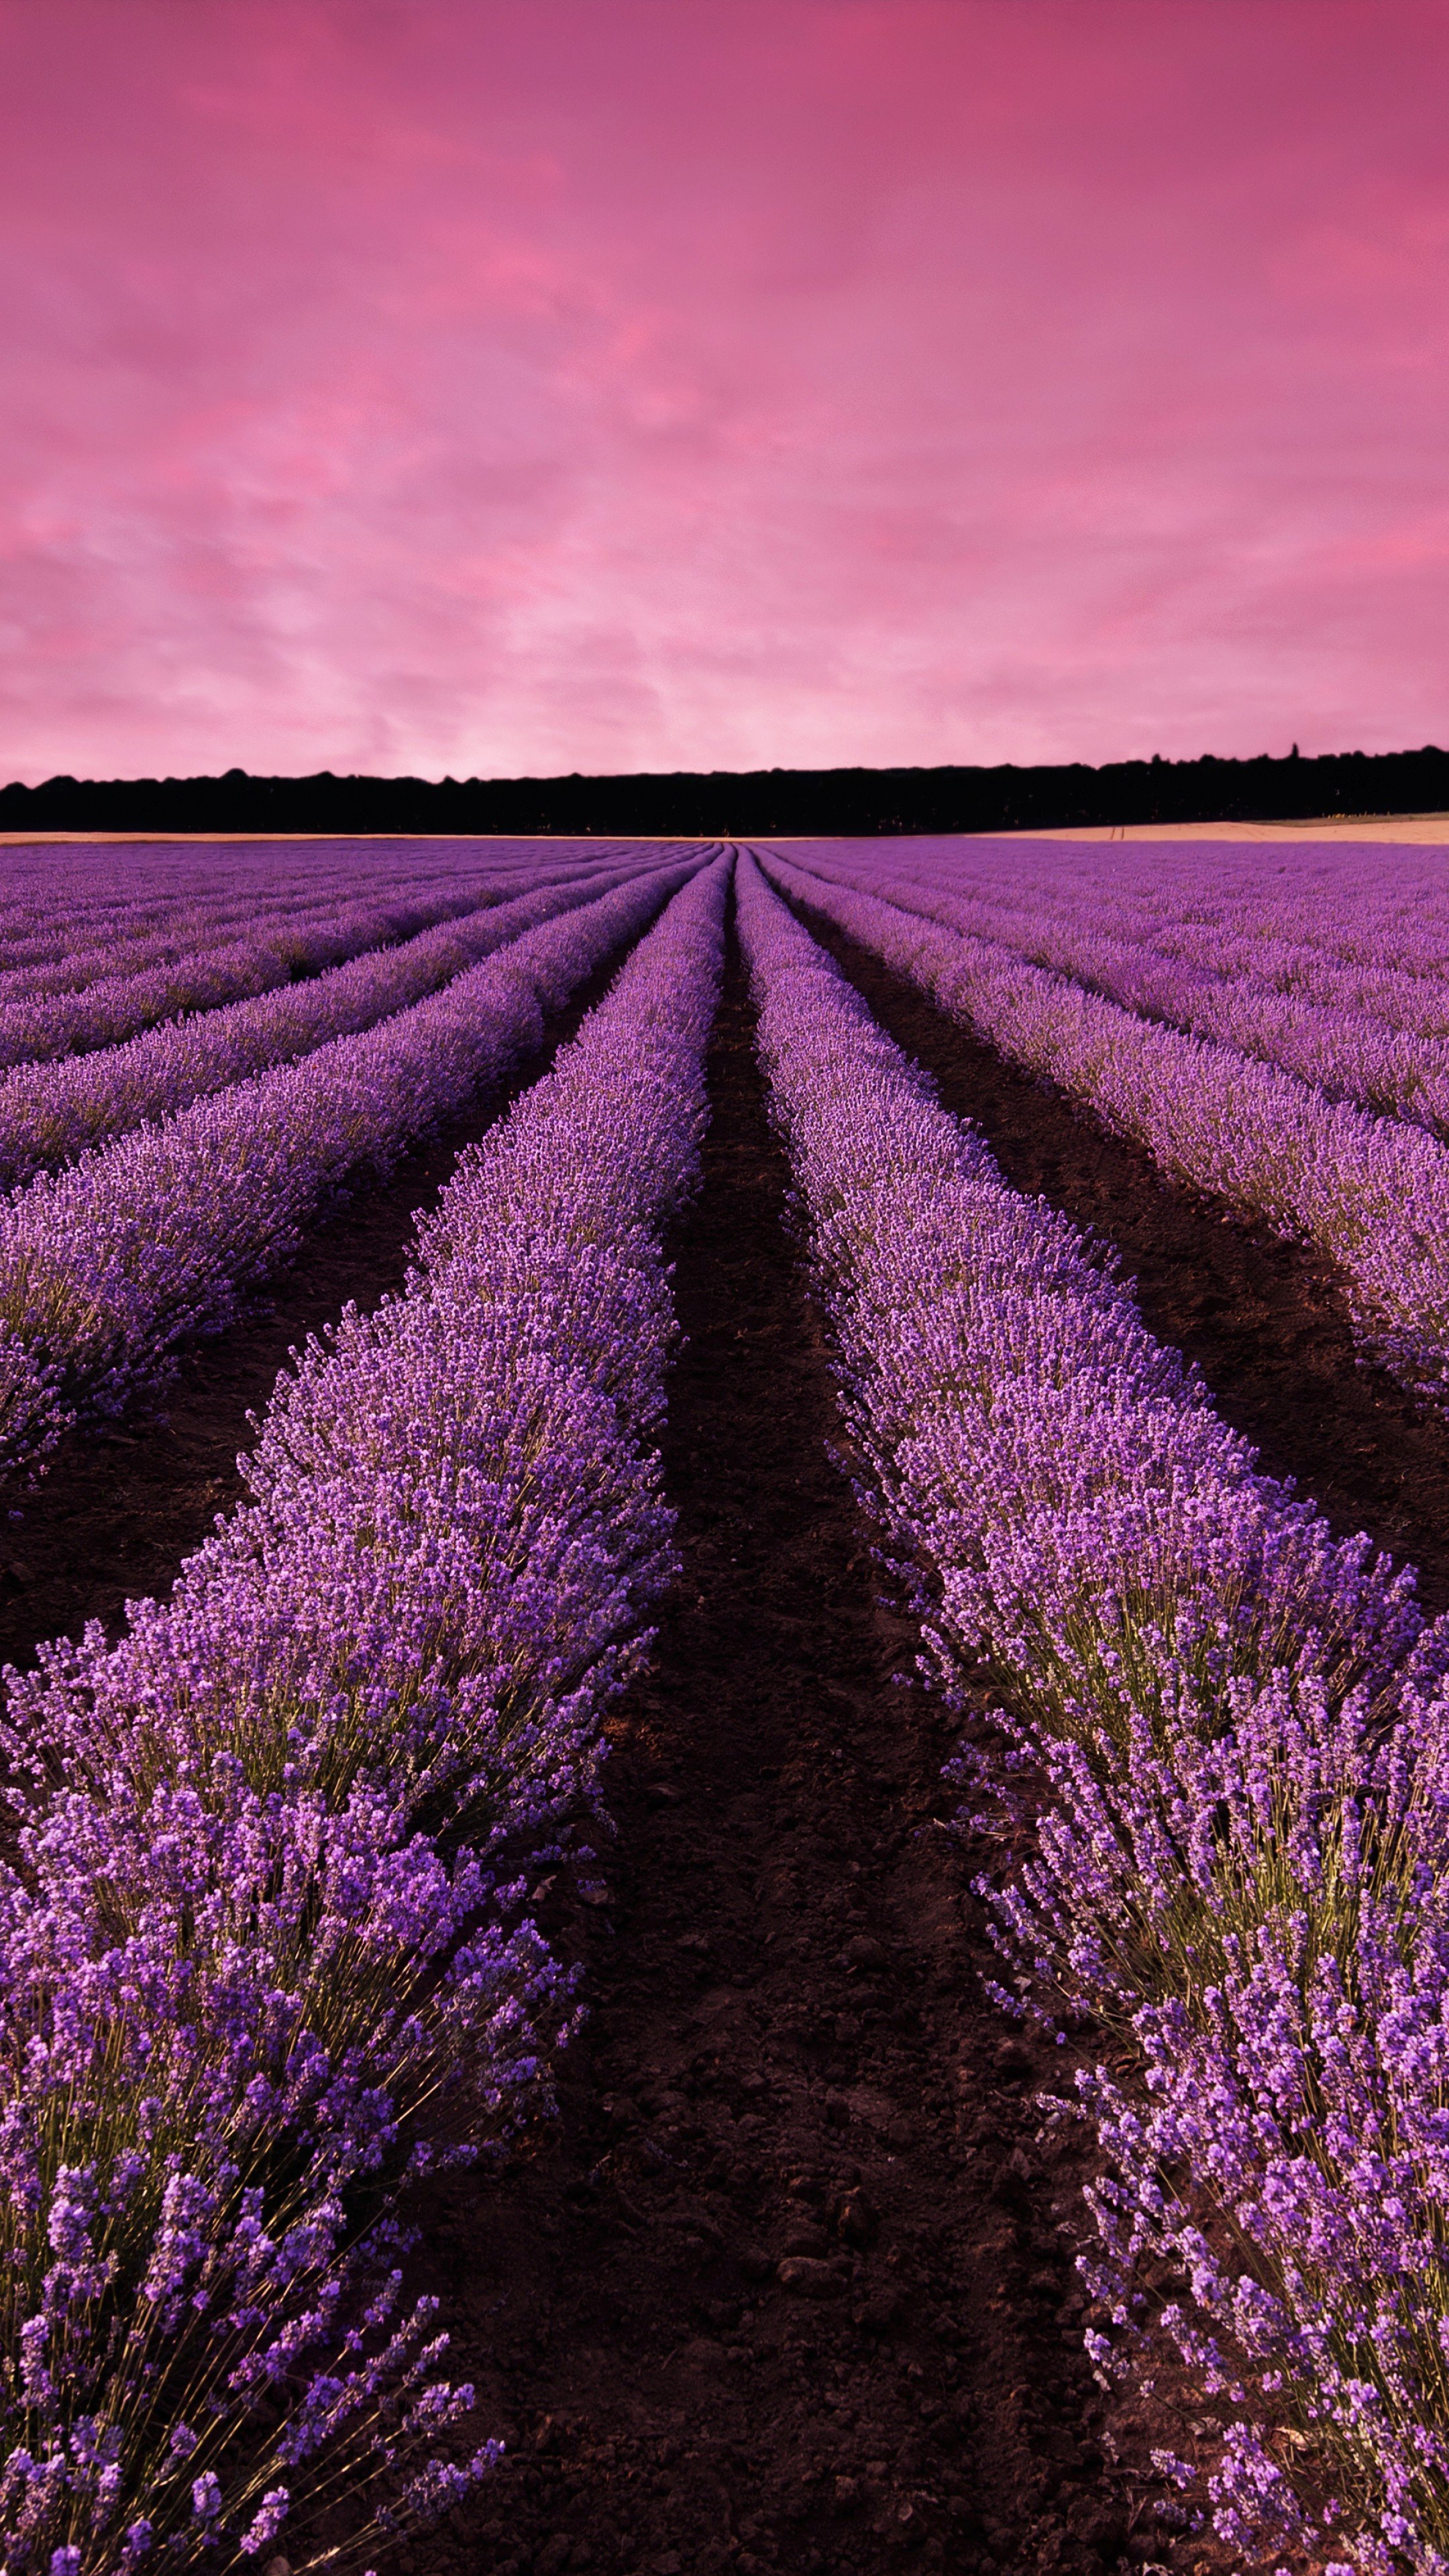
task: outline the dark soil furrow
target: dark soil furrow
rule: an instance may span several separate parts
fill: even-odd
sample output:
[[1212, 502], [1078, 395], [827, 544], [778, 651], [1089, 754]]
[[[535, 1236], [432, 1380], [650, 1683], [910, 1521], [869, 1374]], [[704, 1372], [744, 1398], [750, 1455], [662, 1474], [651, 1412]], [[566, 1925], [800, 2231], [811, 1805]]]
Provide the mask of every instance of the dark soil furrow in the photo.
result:
[[9, 1498], [19, 1518], [0, 1517], [0, 1661], [27, 1668], [43, 1640], [78, 1632], [92, 1618], [117, 1631], [127, 1598], [167, 1595], [182, 1559], [210, 1534], [216, 1517], [242, 1498], [237, 1454], [252, 1445], [247, 1413], [263, 1409], [289, 1351], [336, 1318], [350, 1299], [366, 1312], [403, 1284], [418, 1211], [434, 1205], [463, 1147], [481, 1136], [543, 1072], [618, 970], [617, 956], [595, 974], [573, 1004], [547, 1024], [544, 1046], [509, 1083], [403, 1159], [386, 1184], [361, 1187], [314, 1231], [295, 1262], [232, 1328], [187, 1347], [154, 1419], [126, 1416], [116, 1427], [85, 1427], [67, 1436], [35, 1494]]
[[880, 1023], [936, 1079], [944, 1106], [978, 1124], [1013, 1187], [1043, 1197], [1118, 1250], [1149, 1329], [1196, 1362], [1222, 1415], [1256, 1444], [1266, 1473], [1297, 1479], [1342, 1534], [1359, 1531], [1420, 1568], [1420, 1598], [1435, 1615], [1449, 1607], [1449, 1424], [1437, 1410], [1417, 1404], [1384, 1371], [1359, 1362], [1339, 1277], [1326, 1259], [1234, 1218], [1220, 1202], [1169, 1184], [1144, 1150], [1111, 1134], [1062, 1093], [1012, 1066], [819, 916], [801, 907], [801, 919], [844, 968]]
[[1051, 2201], [1079, 2179], [1075, 2153], [1042, 2146], [1030, 2093], [1050, 2054], [1010, 2038], [977, 1984], [986, 1951], [955, 1843], [937, 1828], [949, 1727], [929, 1700], [891, 1681], [913, 1650], [911, 1630], [876, 1605], [870, 1534], [825, 1446], [839, 1432], [830, 1376], [782, 1221], [785, 1169], [767, 1122], [737, 961], [712, 1056], [705, 1190], [676, 1247], [678, 1309], [689, 1339], [671, 1382], [666, 1462], [684, 1565], [652, 1667], [617, 1722], [608, 1796], [619, 1826], [598, 1910], [547, 1898], [544, 1921], [587, 1962], [591, 2017], [564, 2063], [560, 2120], [506, 2173], [455, 2178], [430, 2198], [421, 2282], [441, 2293], [456, 2372], [477, 2382], [480, 2427], [508, 2434], [507, 2463], [467, 2508], [402, 2564], [488, 2576], [694, 2576], [697, 2569], [875, 2571], [915, 2563], [969, 2571], [1115, 2567], [1149, 2504], [1104, 2460], [1074, 2278]]

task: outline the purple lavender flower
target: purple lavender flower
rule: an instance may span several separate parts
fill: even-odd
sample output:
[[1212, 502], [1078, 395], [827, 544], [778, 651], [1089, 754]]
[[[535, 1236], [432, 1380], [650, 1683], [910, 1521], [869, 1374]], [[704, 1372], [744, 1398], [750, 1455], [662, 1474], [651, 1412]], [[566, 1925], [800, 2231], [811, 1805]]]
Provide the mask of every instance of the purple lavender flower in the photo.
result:
[[12, 1190], [36, 1172], [74, 1156], [104, 1139], [165, 1117], [274, 1065], [292, 1062], [338, 1036], [360, 1032], [427, 996], [532, 927], [641, 875], [637, 865], [585, 875], [459, 915], [391, 946], [377, 947], [305, 980], [218, 1008], [199, 1010], [119, 1044], [52, 1062], [18, 1066], [0, 1080], [0, 1186]]

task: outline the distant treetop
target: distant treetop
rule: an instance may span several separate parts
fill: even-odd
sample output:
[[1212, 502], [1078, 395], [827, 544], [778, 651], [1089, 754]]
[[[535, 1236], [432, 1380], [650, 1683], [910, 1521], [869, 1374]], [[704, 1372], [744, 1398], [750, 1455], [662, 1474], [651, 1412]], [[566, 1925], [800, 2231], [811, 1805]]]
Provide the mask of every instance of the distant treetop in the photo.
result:
[[1449, 754], [1435, 746], [1389, 754], [1342, 753], [1303, 758], [1296, 743], [1284, 758], [1146, 760], [1090, 765], [731, 771], [454, 781], [356, 776], [253, 777], [237, 766], [216, 777], [85, 781], [61, 775], [33, 788], [17, 783], [0, 789], [0, 830], [234, 832], [752, 836], [947, 833], [1153, 822], [1281, 820], [1328, 815], [1431, 811], [1449, 807]]

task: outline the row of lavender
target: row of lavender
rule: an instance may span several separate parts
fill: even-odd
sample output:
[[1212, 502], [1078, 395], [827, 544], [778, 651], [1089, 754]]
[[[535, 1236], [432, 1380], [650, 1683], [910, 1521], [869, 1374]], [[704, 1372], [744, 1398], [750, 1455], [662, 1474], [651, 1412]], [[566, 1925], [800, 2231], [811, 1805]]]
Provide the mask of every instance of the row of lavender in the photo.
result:
[[1449, 984], [1444, 983], [1444, 938], [1426, 933], [1418, 973], [1375, 971], [1276, 940], [1268, 979], [1243, 968], [1242, 942], [1221, 926], [1200, 929], [1197, 958], [1182, 954], [1181, 930], [1165, 934], [1130, 909], [1120, 922], [1100, 885], [1080, 881], [1076, 851], [1059, 860], [1054, 875], [1028, 892], [979, 883], [980, 859], [962, 862], [959, 843], [951, 852], [910, 851], [871, 864], [846, 858], [846, 872], [884, 897], [1068, 977], [1137, 1012], [1275, 1064], [1333, 1097], [1424, 1126], [1437, 1135], [1449, 1134]]
[[1180, 880], [1164, 889], [1139, 855], [1125, 886], [1078, 868], [1079, 849], [1055, 852], [1052, 866], [1024, 885], [989, 887], [973, 867], [960, 889], [985, 903], [993, 893], [999, 922], [1031, 912], [1046, 923], [1090, 917], [1116, 942], [1212, 979], [1244, 982], [1260, 994], [1291, 996], [1328, 1011], [1362, 1016], [1379, 1026], [1432, 1040], [1449, 1034], [1449, 922], [1442, 917], [1441, 869], [1384, 874], [1384, 851], [1335, 853], [1335, 866], [1320, 870], [1301, 851], [1294, 851], [1292, 893], [1284, 893], [1286, 865], [1261, 875], [1250, 899], [1198, 902]]
[[334, 1037], [357, 1033], [449, 984], [468, 968], [542, 922], [641, 874], [637, 861], [622, 854], [619, 864], [570, 878], [554, 876], [519, 896], [498, 899], [392, 944], [371, 947], [356, 958], [254, 997], [167, 1021], [126, 1042], [48, 1063], [20, 1065], [0, 1080], [0, 1188], [12, 1191], [40, 1170], [77, 1155], [103, 1139], [178, 1112], [195, 1100], [313, 1051]]
[[396, 884], [373, 884], [362, 895], [355, 881], [340, 888], [287, 878], [266, 888], [236, 886], [186, 902], [81, 908], [76, 914], [61, 907], [46, 926], [23, 936], [1, 930], [6, 964], [0, 974], [0, 1001], [7, 1004], [75, 992], [96, 980], [133, 977], [152, 967], [172, 966], [233, 936], [307, 927], [346, 904], [365, 901], [380, 909], [391, 900], [413, 901], [438, 888], [437, 872], [424, 870]]
[[[501, 2145], [537, 2101], [572, 2010], [567, 1980], [528, 1917], [525, 1892], [541, 1853], [568, 1846], [595, 1795], [601, 1709], [642, 1651], [645, 1619], [671, 1571], [671, 1527], [654, 1448], [673, 1326], [660, 1232], [695, 1184], [727, 867], [693, 875], [549, 1074], [460, 1165], [421, 1241], [408, 1292], [365, 1320], [352, 1311], [279, 1382], [249, 1473], [254, 1498], [183, 1569], [171, 1606], [140, 1605], [114, 1649], [96, 1632], [12, 1686], [5, 1759], [31, 1785], [14, 1867], [0, 1871], [0, 2302], [4, 2302], [0, 2514], [6, 2576], [111, 2576], [125, 2568], [256, 2562], [282, 2537], [292, 2561], [357, 2562], [361, 2499], [405, 2522], [445, 2506], [495, 2455], [473, 2426], [464, 2466], [434, 2456], [472, 2394], [443, 2384], [429, 2304], [399, 2312], [400, 2199], [414, 2176]], [[590, 915], [556, 926], [585, 971]]]
[[698, 862], [691, 860], [631, 878], [607, 895], [538, 925], [431, 997], [354, 1036], [333, 1039], [296, 1063], [252, 1078], [87, 1154], [62, 1173], [44, 1173], [0, 1208], [0, 1463], [11, 1474], [43, 1458], [70, 1421], [112, 1414], [165, 1379], [178, 1343], [227, 1323], [243, 1293], [287, 1263], [329, 1199], [360, 1173], [383, 1174], [418, 1137], [488, 1094], [541, 1040], [543, 1017], [640, 930]]
[[153, 883], [145, 851], [108, 850], [101, 891], [92, 884], [94, 853], [51, 852], [49, 902], [39, 918], [14, 900], [14, 864], [0, 867], [0, 935], [6, 963], [0, 977], [0, 1000], [7, 1002], [78, 990], [84, 982], [165, 965], [250, 928], [307, 922], [346, 905], [416, 899], [452, 884], [460, 892], [463, 871], [434, 862], [409, 869], [395, 865], [338, 872], [309, 854], [303, 865], [296, 848], [278, 852], [269, 871], [234, 863], [223, 848], [214, 851], [210, 881], [179, 893]]
[[[1152, 946], [1158, 953], [1283, 991], [1302, 988], [1311, 999], [1361, 1009], [1391, 1025], [1442, 1033], [1444, 995], [1435, 989], [1449, 973], [1449, 897], [1438, 852], [1424, 845], [1294, 843], [1290, 852], [1214, 841], [1149, 845], [920, 839], [877, 848], [893, 864], [937, 874], [946, 862], [957, 888], [1002, 914], [1070, 910], [1079, 898], [1116, 937]], [[821, 845], [847, 856], [850, 844]]]
[[100, 955], [155, 943], [154, 962], [197, 945], [224, 923], [365, 899], [377, 902], [429, 885], [517, 881], [557, 862], [584, 865], [596, 844], [560, 841], [543, 852], [535, 841], [341, 841], [11, 846], [0, 860], [0, 943], [22, 975], [84, 951]]
[[1110, 1127], [1144, 1145], [1163, 1172], [1313, 1245], [1340, 1269], [1364, 1345], [1410, 1388], [1449, 1403], [1449, 1149], [1420, 1130], [1333, 1102], [1302, 1081], [1227, 1048], [1162, 1027], [992, 944], [772, 856], [768, 872], [793, 896], [917, 983], [944, 1011], [965, 1021], [1005, 1056], [1085, 1102]]
[[1096, 2202], [1102, 2249], [1091, 2276], [1119, 2331], [1096, 2342], [1107, 2366], [1145, 2320], [1142, 2280], [1181, 2282], [1159, 2325], [1228, 2404], [1231, 2428], [1211, 2482], [1220, 2531], [1249, 2546], [1306, 2520], [1274, 2457], [1283, 2424], [1371, 2537], [1348, 2544], [1358, 2565], [1443, 2571], [1449, 2553], [1449, 1625], [1424, 1626], [1410, 1583], [1269, 1479], [1061, 1217], [1009, 1190], [979, 1136], [946, 1114], [834, 966], [744, 860], [739, 905], [771, 1095], [808, 1222], [816, 1278], [838, 1345], [852, 1439], [898, 1562], [915, 1567], [930, 1668], [957, 1702], [984, 1677], [1002, 1693], [989, 1755], [962, 1760], [980, 1822], [1012, 1821], [1018, 1792], [1037, 1815], [1032, 1858], [990, 1895], [1008, 1968], [1001, 2000], [1055, 2023], [1065, 2011], [1135, 2052], [1143, 2081], [1125, 2090], [1100, 2066], [1082, 2090], [1110, 2159]]
[[413, 864], [386, 871], [361, 898], [353, 884], [326, 894], [311, 888], [300, 902], [290, 890], [275, 897], [260, 889], [252, 911], [231, 925], [218, 945], [207, 908], [168, 923], [165, 936], [148, 944], [161, 952], [146, 963], [117, 954], [112, 925], [105, 926], [98, 944], [72, 946], [35, 981], [20, 970], [13, 984], [0, 981], [0, 1065], [30, 1064], [116, 1044], [167, 1019], [269, 991], [478, 908], [481, 903], [589, 871], [599, 860], [581, 853], [505, 867], [458, 861], [430, 873]]
[[316, 892], [261, 899], [254, 893], [230, 892], [199, 898], [182, 908], [173, 903], [129, 905], [124, 911], [85, 909], [79, 917], [62, 912], [24, 931], [0, 930], [6, 963], [0, 971], [0, 1001], [26, 1000], [76, 990], [101, 974], [130, 974], [154, 965], [171, 963], [199, 947], [217, 942], [224, 932], [323, 908]]

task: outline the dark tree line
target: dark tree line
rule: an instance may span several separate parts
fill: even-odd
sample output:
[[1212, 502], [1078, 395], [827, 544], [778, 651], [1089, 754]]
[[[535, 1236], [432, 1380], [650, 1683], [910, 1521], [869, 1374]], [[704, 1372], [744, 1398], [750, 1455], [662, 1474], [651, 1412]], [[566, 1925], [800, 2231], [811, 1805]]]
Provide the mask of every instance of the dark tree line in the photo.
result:
[[236, 768], [219, 777], [85, 781], [61, 775], [33, 788], [17, 783], [0, 789], [0, 831], [233, 832], [751, 836], [943, 833], [1159, 821], [1260, 820], [1449, 809], [1449, 753], [1429, 746], [1401, 753], [1147, 761], [1086, 765], [752, 771], [465, 781], [353, 776], [254, 777]]

